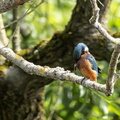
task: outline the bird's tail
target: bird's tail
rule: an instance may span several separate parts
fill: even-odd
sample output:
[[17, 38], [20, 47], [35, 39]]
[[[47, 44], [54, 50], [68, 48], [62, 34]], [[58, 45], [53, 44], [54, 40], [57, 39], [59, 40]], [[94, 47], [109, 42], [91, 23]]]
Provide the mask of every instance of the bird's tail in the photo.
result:
[[102, 73], [101, 69], [98, 67], [98, 73]]

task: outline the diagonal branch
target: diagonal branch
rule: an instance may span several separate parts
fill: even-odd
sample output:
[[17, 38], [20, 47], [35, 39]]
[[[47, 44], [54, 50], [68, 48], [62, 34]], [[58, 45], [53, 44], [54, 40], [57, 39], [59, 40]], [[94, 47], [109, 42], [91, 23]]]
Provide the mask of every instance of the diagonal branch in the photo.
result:
[[58, 79], [62, 81], [68, 81], [83, 85], [84, 86], [98, 91], [102, 92], [106, 94], [106, 85], [98, 84], [100, 83], [93, 82], [89, 80], [87, 80], [83, 82], [82, 83], [83, 77], [78, 76], [73, 73], [69, 72], [71, 71], [66, 71], [62, 68], [61, 67], [51, 68], [47, 66], [44, 66], [36, 65], [27, 61], [23, 58], [20, 56], [16, 54], [9, 48], [4, 46], [0, 43], [0, 54], [2, 55], [11, 61], [22, 69], [27, 73], [32, 75], [32, 74], [46, 77], [54, 79]]
[[27, 2], [31, 0], [1, 0], [0, 3], [0, 13], [2, 13], [17, 7], [20, 5], [22, 5]]
[[120, 38], [115, 38], [110, 35], [102, 26], [99, 22], [99, 10], [100, 10], [97, 5], [97, 0], [91, 0], [92, 7], [93, 11], [93, 15], [90, 20], [90, 23], [104, 36], [108, 41], [113, 43], [116, 44], [116, 45], [112, 54], [109, 66], [108, 75], [108, 79], [106, 83], [106, 87], [107, 93], [106, 95], [110, 96], [110, 94], [111, 96], [114, 90], [114, 85], [116, 81], [120, 75], [116, 74], [115, 76], [116, 67], [117, 65], [120, 52]]
[[91, 20], [89, 20], [92, 25], [102, 34], [105, 38], [111, 42], [116, 43], [114, 44], [120, 43], [120, 38], [115, 38], [110, 35], [102, 26], [99, 22], [99, 12], [100, 10], [98, 6], [97, 5], [97, 0], [90, 0], [92, 5], [93, 11], [93, 16], [89, 19]]

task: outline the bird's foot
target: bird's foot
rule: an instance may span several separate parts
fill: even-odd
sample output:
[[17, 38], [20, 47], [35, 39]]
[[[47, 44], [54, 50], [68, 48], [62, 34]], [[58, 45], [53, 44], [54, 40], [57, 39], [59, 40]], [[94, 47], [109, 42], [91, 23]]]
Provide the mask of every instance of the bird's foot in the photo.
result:
[[84, 81], [88, 80], [89, 79], [84, 77], [81, 81], [81, 83], [82, 85]]
[[76, 71], [77, 67], [77, 63], [75, 63], [74, 66], [74, 71]]
[[84, 77], [81, 81], [76, 81], [77, 84], [83, 84], [84, 80], [85, 81], [90, 79]]

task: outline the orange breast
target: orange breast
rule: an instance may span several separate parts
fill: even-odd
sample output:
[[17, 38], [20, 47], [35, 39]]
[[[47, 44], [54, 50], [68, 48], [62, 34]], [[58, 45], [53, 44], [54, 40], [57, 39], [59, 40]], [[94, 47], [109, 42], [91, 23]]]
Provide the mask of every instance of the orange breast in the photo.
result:
[[81, 71], [81, 72], [84, 76], [92, 81], [97, 81], [97, 75], [95, 71], [93, 70], [92, 69], [92, 64], [88, 61], [90, 60], [86, 60], [85, 57], [84, 59], [85, 55], [82, 55], [78, 62], [79, 64], [80, 65], [76, 67]]

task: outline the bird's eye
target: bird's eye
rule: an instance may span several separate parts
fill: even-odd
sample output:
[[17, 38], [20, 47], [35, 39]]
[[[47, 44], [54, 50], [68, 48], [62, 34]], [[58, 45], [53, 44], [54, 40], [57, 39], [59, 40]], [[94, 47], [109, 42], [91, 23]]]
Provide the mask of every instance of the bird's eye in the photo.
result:
[[81, 54], [82, 56], [85, 52], [83, 49]]

